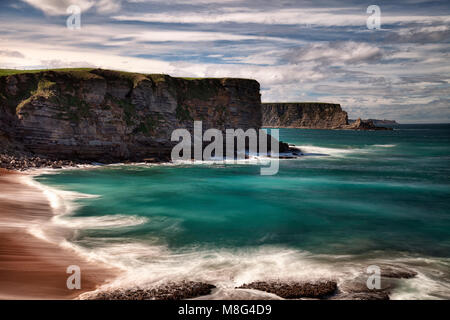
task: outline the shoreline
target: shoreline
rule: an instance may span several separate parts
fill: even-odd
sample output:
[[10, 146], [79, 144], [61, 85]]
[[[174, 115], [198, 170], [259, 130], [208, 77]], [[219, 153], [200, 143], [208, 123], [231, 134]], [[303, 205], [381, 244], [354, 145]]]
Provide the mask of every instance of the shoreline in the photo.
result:
[[[95, 261], [90, 261], [78, 255], [74, 250], [63, 248], [56, 242], [50, 240], [39, 234], [40, 227], [46, 226], [54, 215], [53, 209], [48, 199], [41, 190], [26, 183], [22, 180], [26, 175], [18, 172], [0, 169], [0, 184], [2, 191], [0, 198], [0, 299], [75, 299], [83, 293], [95, 290], [101, 285], [115, 278], [119, 271]], [[81, 273], [81, 289], [68, 290], [66, 283], [67, 278], [71, 275], [65, 272], [70, 265], [76, 265], [80, 267]], [[55, 230], [57, 237], [60, 230]]]

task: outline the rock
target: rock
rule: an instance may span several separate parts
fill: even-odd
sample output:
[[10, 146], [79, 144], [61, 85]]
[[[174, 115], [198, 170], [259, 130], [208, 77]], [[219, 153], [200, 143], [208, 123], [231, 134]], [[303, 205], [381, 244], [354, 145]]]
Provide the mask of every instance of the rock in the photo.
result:
[[207, 283], [190, 281], [184, 281], [180, 282], [170, 282], [164, 285], [149, 289], [145, 289], [135, 288], [122, 290], [122, 289], [110, 291], [103, 291], [95, 293], [93, 296], [89, 296], [86, 298], [93, 300], [178, 300], [187, 299], [210, 294], [212, 289], [216, 286]]
[[374, 292], [356, 292], [339, 294], [330, 298], [332, 300], [390, 300], [389, 296], [387, 292], [380, 292], [376, 291]]
[[348, 117], [347, 113], [341, 109], [340, 104], [322, 103], [319, 102], [315, 103], [262, 103], [262, 122], [263, 126], [268, 127], [295, 128], [320, 129], [332, 129], [347, 125]]
[[340, 129], [363, 130], [392, 130], [392, 128], [379, 127], [374, 124], [372, 120], [364, 120], [358, 119], [349, 124], [347, 113], [341, 109], [340, 104], [323, 103], [317, 102], [315, 103], [262, 103], [262, 124], [266, 127], [294, 128], [317, 129]]
[[6, 139], [11, 146], [18, 146], [28, 152], [41, 155], [53, 160], [62, 159], [76, 159], [102, 162], [141, 161], [145, 158], [156, 157], [162, 159], [170, 158], [170, 153], [176, 142], [171, 142], [171, 133], [178, 128], [185, 128], [192, 132], [194, 120], [202, 120], [204, 130], [215, 128], [221, 130], [232, 128], [246, 130], [250, 128], [259, 129], [261, 125], [261, 104], [259, 82], [250, 79], [216, 78], [195, 79], [177, 78], [164, 75], [131, 73], [99, 69], [85, 71], [47, 71], [0, 76], [0, 139]]
[[334, 294], [337, 289], [337, 281], [327, 280], [326, 281], [308, 282], [291, 282], [269, 281], [260, 281], [254, 282], [240, 286], [238, 289], [251, 289], [263, 291], [274, 294], [286, 299], [307, 298], [323, 298]]
[[345, 281], [339, 285], [339, 289], [336, 295], [331, 299], [344, 300], [388, 300], [390, 292], [399, 284], [398, 279], [408, 279], [416, 276], [417, 272], [398, 265], [380, 265], [381, 277], [380, 283], [381, 287], [378, 289], [369, 289], [367, 286], [367, 275], [365, 274], [365, 270], [362, 270], [362, 275], [354, 279]]
[[380, 265], [381, 272], [381, 276], [384, 277], [388, 278], [407, 279], [413, 278], [418, 274], [415, 271], [401, 266], [395, 265]]
[[342, 129], [361, 130], [393, 130], [392, 128], [382, 127], [377, 126], [370, 120], [361, 120], [361, 118], [359, 118], [351, 124], [344, 126], [342, 126]]

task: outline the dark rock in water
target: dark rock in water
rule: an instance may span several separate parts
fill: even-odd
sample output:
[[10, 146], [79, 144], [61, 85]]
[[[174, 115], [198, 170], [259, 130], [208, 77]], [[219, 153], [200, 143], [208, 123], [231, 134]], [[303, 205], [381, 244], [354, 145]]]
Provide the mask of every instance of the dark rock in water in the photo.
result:
[[374, 292], [359, 292], [347, 293], [339, 294], [333, 297], [330, 298], [333, 300], [390, 300], [389, 295], [387, 292], [380, 291], [376, 291]]
[[139, 288], [99, 292], [94, 296], [88, 298], [92, 300], [178, 300], [187, 299], [210, 294], [212, 289], [216, 287], [214, 285], [201, 282], [187, 281], [180, 282], [170, 282], [161, 286], [149, 289], [139, 289]]
[[361, 118], [359, 118], [351, 124], [342, 127], [342, 129], [361, 130], [394, 130], [391, 128], [377, 126], [370, 120], [361, 120]]
[[308, 282], [298, 282], [260, 281], [254, 282], [240, 286], [238, 289], [251, 289], [263, 291], [274, 294], [286, 299], [304, 298], [322, 298], [334, 294], [337, 289], [337, 284], [335, 281], [327, 280], [328, 281]]
[[367, 286], [367, 276], [361, 276], [351, 280], [345, 281], [339, 285], [339, 289], [336, 295], [330, 299], [337, 300], [389, 300], [389, 295], [392, 288], [394, 284], [390, 281], [381, 281], [381, 289], [369, 289]]
[[418, 273], [414, 271], [401, 266], [391, 265], [380, 265], [381, 272], [381, 276], [384, 277], [388, 278], [407, 279], [414, 278], [417, 274]]

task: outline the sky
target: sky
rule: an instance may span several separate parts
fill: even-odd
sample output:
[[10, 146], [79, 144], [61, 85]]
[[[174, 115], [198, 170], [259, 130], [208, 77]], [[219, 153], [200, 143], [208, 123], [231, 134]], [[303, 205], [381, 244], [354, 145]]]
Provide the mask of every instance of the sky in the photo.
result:
[[[402, 123], [450, 122], [450, 1], [423, 1], [419, 0], [397, 1], [354, 1], [318, 0], [314, 1], [266, 0], [164, 0], [1, 0], [0, 5], [0, 68], [35, 69], [73, 67], [96, 67], [144, 73], [165, 73], [173, 76], [196, 77], [232, 77], [257, 79], [261, 86], [262, 102], [290, 102], [313, 101], [339, 103], [352, 119], [358, 118], [394, 119]], [[70, 5], [77, 5], [81, 11], [79, 29], [68, 28], [66, 23], [71, 14], [67, 10]], [[369, 5], [377, 5], [380, 10], [380, 28], [368, 28], [367, 20], [373, 21], [373, 11], [367, 12]]]

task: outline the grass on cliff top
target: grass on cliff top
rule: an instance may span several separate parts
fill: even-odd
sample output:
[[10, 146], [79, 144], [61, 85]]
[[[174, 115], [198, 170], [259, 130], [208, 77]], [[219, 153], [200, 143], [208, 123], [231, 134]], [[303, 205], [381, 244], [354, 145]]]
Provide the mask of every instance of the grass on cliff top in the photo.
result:
[[63, 72], [80, 71], [88, 72], [94, 69], [92, 68], [61, 68], [57, 69], [36, 69], [30, 70], [10, 69], [0, 69], [0, 76], [6, 76], [18, 74], [31, 73], [36, 73], [48, 71], [54, 71], [58, 72], [59, 71]]
[[[54, 69], [30, 69], [26, 70], [18, 69], [0, 69], [0, 77], [18, 74], [35, 73], [50, 71], [60, 72], [64, 72], [68, 73], [72, 72], [79, 77], [87, 77], [96, 76], [90, 72], [96, 68], [56, 68]], [[125, 78], [135, 83], [139, 81], [143, 77], [149, 77], [156, 82], [165, 81], [167, 76], [166, 74], [153, 74], [139, 73], [116, 70], [102, 69], [102, 70], [114, 72], [121, 77]], [[230, 79], [249, 80], [253, 79], [237, 78], [230, 78], [226, 77], [222, 78], [216, 77], [172, 77], [174, 78], [186, 80], [192, 80], [215, 79]]]
[[326, 104], [333, 105], [338, 103], [336, 103], [325, 102], [315, 101], [311, 102], [305, 101], [307, 102], [262, 102], [263, 105], [276, 104]]
[[189, 80], [208, 80], [206, 79], [215, 80], [229, 79], [244, 80], [253, 80], [255, 79], [245, 78], [239, 78], [221, 77], [174, 77], [178, 79]]

